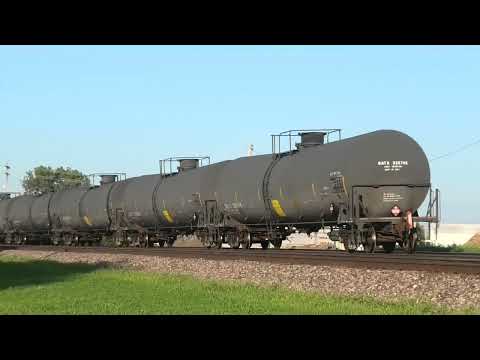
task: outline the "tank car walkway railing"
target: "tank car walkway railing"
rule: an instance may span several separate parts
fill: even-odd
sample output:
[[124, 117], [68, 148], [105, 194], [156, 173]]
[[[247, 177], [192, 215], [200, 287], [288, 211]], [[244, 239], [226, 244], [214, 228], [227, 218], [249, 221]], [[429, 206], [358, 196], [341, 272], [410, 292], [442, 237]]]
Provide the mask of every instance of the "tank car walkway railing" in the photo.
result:
[[284, 131], [278, 134], [271, 135], [272, 149], [272, 154], [274, 158], [276, 154], [277, 155], [282, 153], [282, 138], [288, 138], [288, 144], [289, 146], [288, 151], [290, 154], [293, 150], [294, 143], [292, 141], [296, 138], [300, 137], [301, 133], [314, 132], [324, 133], [326, 137], [326, 144], [330, 143], [330, 136], [333, 134], [338, 134], [338, 141], [342, 141], [342, 129], [301, 129], [299, 130], [290, 130]]
[[440, 218], [439, 214], [440, 210], [440, 201], [439, 203], [440, 192], [437, 188], [435, 191], [435, 197], [432, 197], [431, 185], [427, 184], [422, 185], [406, 184], [398, 184], [394, 185], [388, 184], [380, 184], [378, 185], [357, 185], [351, 186], [351, 203], [350, 216], [353, 223], [376, 222], [401, 222], [401, 218], [393, 217], [360, 217], [355, 214], [360, 214], [358, 199], [357, 200], [355, 189], [364, 188], [379, 188], [386, 187], [390, 188], [395, 187], [422, 188], [427, 188], [430, 192], [430, 196], [426, 216], [416, 216], [412, 219], [417, 222], [440, 223]]
[[441, 220], [441, 194], [439, 189], [436, 189], [434, 193], [430, 187], [429, 198], [429, 202], [426, 217], [436, 219], [436, 221], [428, 221], [416, 220], [419, 222], [428, 222], [428, 240], [431, 240], [431, 224], [435, 222], [435, 241], [439, 240], [438, 239], [438, 232]]

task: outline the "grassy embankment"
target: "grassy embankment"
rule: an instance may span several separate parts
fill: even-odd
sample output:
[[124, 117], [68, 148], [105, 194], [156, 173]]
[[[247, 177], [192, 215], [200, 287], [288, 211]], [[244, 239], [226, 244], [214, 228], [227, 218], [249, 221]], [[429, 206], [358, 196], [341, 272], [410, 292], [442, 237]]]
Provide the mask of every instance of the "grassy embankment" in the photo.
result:
[[429, 244], [419, 244], [418, 248], [417, 246], [417, 251], [422, 251], [443, 252], [466, 253], [480, 253], [480, 246], [468, 245], [452, 245], [448, 246]]
[[24, 258], [1, 256], [0, 261], [0, 314], [429, 314], [448, 313], [446, 309], [441, 309], [429, 304], [419, 304], [408, 302], [394, 304], [367, 298], [333, 297], [295, 292], [277, 288], [258, 287], [250, 285], [201, 281], [185, 276], [163, 275], [122, 270], [102, 269], [88, 264], [65, 264], [48, 261], [38, 261]]

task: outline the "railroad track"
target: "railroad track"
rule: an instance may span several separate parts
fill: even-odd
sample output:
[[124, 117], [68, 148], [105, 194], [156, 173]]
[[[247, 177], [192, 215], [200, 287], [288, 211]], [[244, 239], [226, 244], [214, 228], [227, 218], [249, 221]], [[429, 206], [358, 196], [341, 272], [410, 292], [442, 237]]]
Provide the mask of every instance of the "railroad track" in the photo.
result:
[[36, 245], [0, 245], [0, 251], [7, 250], [52, 251], [58, 252], [119, 254], [189, 258], [200, 258], [218, 260], [237, 260], [260, 261], [273, 263], [342, 266], [379, 269], [414, 270], [461, 273], [480, 274], [480, 254], [464, 253], [453, 253], [421, 252], [413, 254], [408, 254], [400, 252], [392, 254], [378, 253], [369, 254], [361, 253], [350, 254], [342, 251], [328, 250], [306, 250], [294, 249], [273, 250], [251, 249], [247, 250], [226, 248], [222, 249], [214, 249], [179, 247], [173, 248], [122, 248], [100, 247], [76, 247]]

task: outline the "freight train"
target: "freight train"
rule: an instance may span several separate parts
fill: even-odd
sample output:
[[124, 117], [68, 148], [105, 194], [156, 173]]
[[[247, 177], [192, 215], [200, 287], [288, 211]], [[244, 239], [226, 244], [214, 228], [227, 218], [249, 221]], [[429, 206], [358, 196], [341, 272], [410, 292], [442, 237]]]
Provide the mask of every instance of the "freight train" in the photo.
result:
[[[418, 238], [416, 223], [421, 222], [438, 223], [439, 192], [431, 189], [429, 162], [423, 150], [412, 138], [401, 132], [390, 130], [381, 130], [346, 139], [341, 139], [341, 131], [336, 128], [312, 131], [293, 130], [272, 136], [272, 154], [244, 157], [203, 166], [203, 158], [195, 157], [166, 159], [160, 163], [160, 173], [123, 179], [117, 174], [102, 175], [99, 186], [82, 186], [45, 194], [14, 196], [4, 192], [0, 201], [0, 242], [11, 244], [99, 245], [120, 246], [172, 246], [179, 235], [195, 235], [206, 248], [221, 248], [224, 243], [235, 249], [248, 249], [257, 242], [264, 248], [280, 248], [287, 237], [294, 232], [312, 233], [326, 228], [331, 240], [342, 242], [346, 250], [372, 252], [378, 247], [389, 253], [398, 245], [411, 253], [415, 250]], [[417, 211], [430, 193], [426, 216], [420, 217]], [[175, 171], [171, 170], [172, 162], [180, 164]], [[281, 142], [290, 146], [282, 151]], [[338, 139], [329, 141], [337, 133]], [[166, 171], [169, 163], [171, 172]]]

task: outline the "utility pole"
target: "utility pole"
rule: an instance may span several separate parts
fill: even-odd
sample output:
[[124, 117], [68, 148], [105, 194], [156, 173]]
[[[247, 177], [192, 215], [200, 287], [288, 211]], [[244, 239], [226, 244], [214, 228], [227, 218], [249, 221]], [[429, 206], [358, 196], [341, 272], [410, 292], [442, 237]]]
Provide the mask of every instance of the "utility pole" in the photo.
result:
[[10, 174], [10, 170], [11, 168], [7, 162], [4, 166], [5, 168], [5, 182], [3, 188], [5, 192], [8, 190], [8, 182]]

